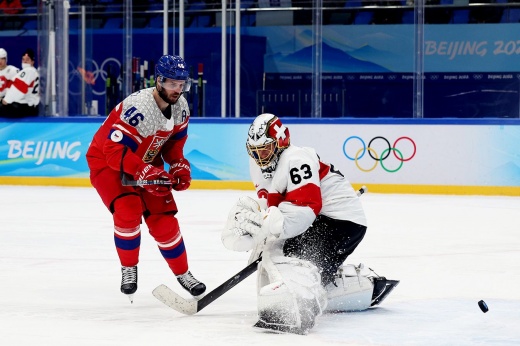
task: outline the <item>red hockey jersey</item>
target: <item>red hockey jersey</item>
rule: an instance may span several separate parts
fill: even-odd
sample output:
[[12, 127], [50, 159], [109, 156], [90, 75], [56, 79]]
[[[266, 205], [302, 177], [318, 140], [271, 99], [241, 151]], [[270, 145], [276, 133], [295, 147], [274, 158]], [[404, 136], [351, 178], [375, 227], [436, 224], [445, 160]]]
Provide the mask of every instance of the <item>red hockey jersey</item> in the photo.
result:
[[174, 160], [183, 158], [183, 148], [187, 138], [188, 123], [190, 115], [187, 100], [182, 96], [171, 108], [171, 119], [166, 118], [158, 107], [153, 95], [154, 87], [135, 92], [126, 98], [114, 108], [100, 128], [95, 134], [86, 155], [90, 170], [95, 171], [109, 167], [115, 170], [120, 170], [124, 147], [129, 147], [124, 156], [123, 163], [123, 171], [134, 176], [139, 168], [143, 163], [150, 163], [158, 167], [164, 167], [164, 162], [169, 164]]

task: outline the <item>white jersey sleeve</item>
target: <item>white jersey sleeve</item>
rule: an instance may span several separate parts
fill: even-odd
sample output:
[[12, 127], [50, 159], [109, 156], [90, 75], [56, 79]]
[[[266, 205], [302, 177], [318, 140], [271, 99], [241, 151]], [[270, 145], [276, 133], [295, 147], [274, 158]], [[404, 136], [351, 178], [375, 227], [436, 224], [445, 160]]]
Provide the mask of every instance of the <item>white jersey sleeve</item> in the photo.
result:
[[4, 68], [5, 69], [0, 70], [0, 99], [2, 99], [5, 95], [8, 89], [12, 84], [14, 78], [19, 71], [19, 69], [14, 66], [10, 65], [9, 65]]
[[367, 227], [367, 221], [361, 201], [353, 187], [344, 175], [339, 171], [334, 169], [334, 166], [320, 161], [321, 168], [320, 173], [321, 178], [320, 183], [322, 198], [322, 207], [321, 214], [334, 219], [350, 221]]
[[14, 102], [31, 106], [36, 106], [40, 103], [39, 88], [39, 74], [35, 67], [28, 67], [18, 72], [14, 78], [13, 83], [7, 91], [4, 100], [9, 104]]

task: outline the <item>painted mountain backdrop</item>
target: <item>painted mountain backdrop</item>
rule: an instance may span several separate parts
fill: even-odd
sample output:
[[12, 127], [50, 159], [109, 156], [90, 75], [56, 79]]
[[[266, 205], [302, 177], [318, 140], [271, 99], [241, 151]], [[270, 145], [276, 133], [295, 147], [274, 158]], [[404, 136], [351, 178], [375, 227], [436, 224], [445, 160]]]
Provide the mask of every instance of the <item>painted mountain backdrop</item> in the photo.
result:
[[[353, 72], [392, 72], [384, 67], [372, 62], [359, 59], [352, 56], [352, 55], [337, 48], [334, 48], [324, 42], [322, 45], [322, 60], [323, 72], [327, 73], [330, 72], [336, 73]], [[264, 62], [266, 72], [277, 73], [277, 72], [290, 73], [312, 73], [312, 56], [313, 46], [308, 46], [297, 51], [291, 54], [284, 55], [280, 53], [266, 55]], [[373, 48], [364, 47], [358, 54], [368, 51], [373, 51]]]
[[243, 179], [243, 174], [235, 172], [236, 167], [230, 165], [219, 161], [197, 150], [191, 150], [186, 156], [190, 163], [192, 171], [192, 178], [200, 180], [239, 180]]

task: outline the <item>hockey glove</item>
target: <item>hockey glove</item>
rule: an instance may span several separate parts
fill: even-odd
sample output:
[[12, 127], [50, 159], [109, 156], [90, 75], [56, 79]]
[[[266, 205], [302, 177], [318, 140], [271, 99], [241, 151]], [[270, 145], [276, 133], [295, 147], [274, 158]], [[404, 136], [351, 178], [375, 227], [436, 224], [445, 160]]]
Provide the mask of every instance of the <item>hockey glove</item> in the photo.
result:
[[264, 233], [273, 235], [276, 238], [280, 237], [281, 233], [283, 233], [284, 216], [281, 212], [278, 207], [272, 206], [266, 210], [264, 214], [262, 228]]
[[250, 235], [256, 243], [262, 243], [268, 235], [268, 230], [263, 227], [265, 213], [254, 199], [247, 197], [242, 197], [237, 204], [234, 214], [234, 219], [235, 227]]
[[170, 165], [169, 173], [174, 177], [173, 182], [178, 181], [172, 188], [177, 191], [182, 191], [188, 189], [191, 183], [191, 170], [189, 161], [183, 158], [173, 161]]
[[253, 234], [258, 234], [261, 230], [261, 226], [262, 222], [261, 218], [262, 214], [262, 209], [258, 201], [247, 196], [239, 198], [237, 202], [229, 212], [227, 222], [221, 236], [221, 239], [225, 247], [231, 250], [238, 251], [248, 251], [256, 246], [256, 240], [253, 236]]
[[[174, 178], [169, 174], [163, 170], [154, 166], [150, 164], [144, 164], [139, 168], [137, 173], [133, 176], [137, 180], [162, 180], [172, 182]], [[172, 188], [172, 184], [158, 185], [153, 184], [147, 185], [144, 184], [139, 186], [143, 187], [147, 192], [157, 196], [165, 196], [169, 194]]]

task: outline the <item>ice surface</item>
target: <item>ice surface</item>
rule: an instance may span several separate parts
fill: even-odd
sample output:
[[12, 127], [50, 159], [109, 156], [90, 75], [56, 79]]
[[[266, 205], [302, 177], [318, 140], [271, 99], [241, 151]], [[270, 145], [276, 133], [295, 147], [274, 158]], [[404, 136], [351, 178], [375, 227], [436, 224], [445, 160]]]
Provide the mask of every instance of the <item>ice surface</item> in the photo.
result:
[[[362, 197], [369, 221], [369, 229], [364, 240], [347, 262], [357, 264], [361, 262], [388, 278], [402, 281], [380, 307], [363, 312], [319, 316], [316, 325], [307, 336], [269, 334], [251, 328], [256, 321], [255, 279], [253, 275], [196, 315], [184, 316], [165, 306], [152, 296], [151, 291], [162, 282], [182, 294], [180, 287], [164, 262], [145, 226], [143, 230], [139, 270], [139, 287], [132, 304], [119, 292], [120, 268], [114, 246], [111, 217], [93, 188], [0, 186], [1, 233], [0, 244], [0, 345], [50, 345], [54, 346], [109, 345], [314, 345], [520, 345], [520, 197], [397, 195], [369, 193]], [[178, 216], [188, 252], [191, 271], [211, 290], [245, 266], [249, 254], [227, 251], [220, 242], [220, 232], [230, 208], [239, 196], [254, 192], [226, 190], [189, 190], [175, 194], [179, 210]], [[476, 303], [482, 299], [487, 302], [490, 312], [482, 313]]]

